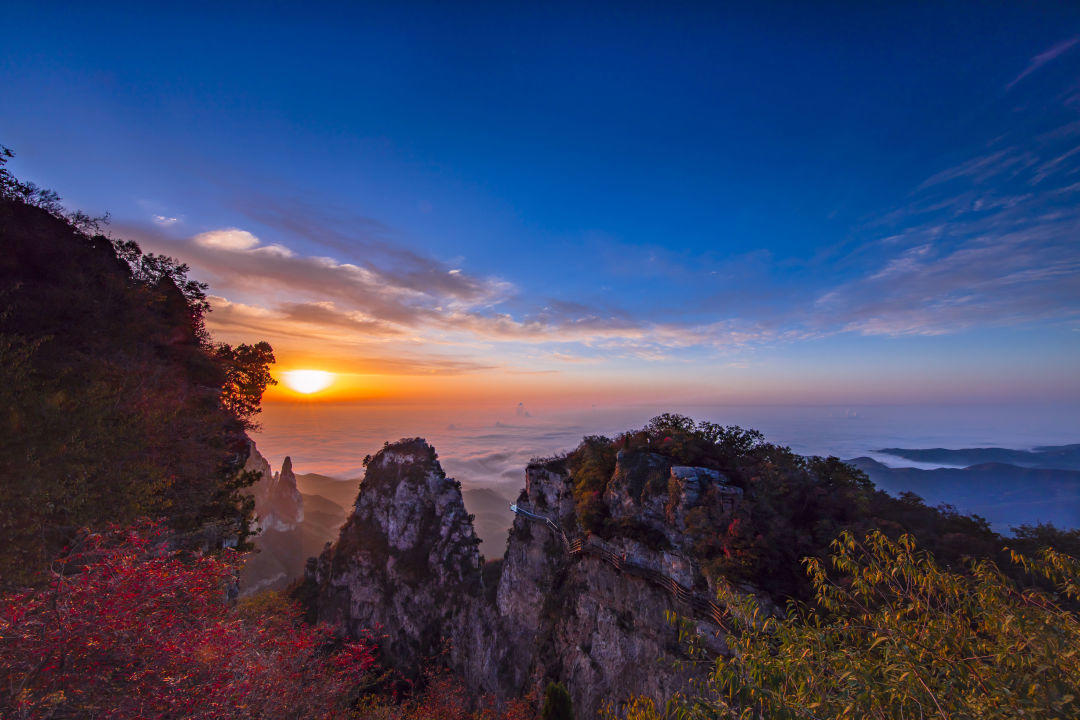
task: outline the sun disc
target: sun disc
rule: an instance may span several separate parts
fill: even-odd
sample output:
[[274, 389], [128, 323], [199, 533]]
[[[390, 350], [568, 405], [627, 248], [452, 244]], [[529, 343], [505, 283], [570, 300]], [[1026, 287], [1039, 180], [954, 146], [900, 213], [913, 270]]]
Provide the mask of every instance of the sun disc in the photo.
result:
[[282, 373], [282, 379], [289, 388], [301, 394], [312, 394], [328, 388], [334, 381], [334, 374], [329, 372], [317, 370], [293, 370]]

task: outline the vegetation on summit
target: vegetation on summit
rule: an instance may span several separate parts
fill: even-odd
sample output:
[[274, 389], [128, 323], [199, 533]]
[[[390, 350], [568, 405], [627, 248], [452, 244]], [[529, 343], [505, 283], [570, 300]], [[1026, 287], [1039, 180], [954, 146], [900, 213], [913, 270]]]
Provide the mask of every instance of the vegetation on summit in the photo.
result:
[[[999, 554], [1003, 540], [979, 517], [962, 515], [950, 507], [930, 508], [912, 494], [893, 497], [875, 488], [863, 472], [833, 457], [803, 457], [784, 447], [767, 442], [759, 431], [696, 421], [678, 414], [662, 414], [640, 430], [625, 432], [613, 438], [589, 436], [567, 456], [535, 461], [570, 472], [578, 521], [583, 530], [607, 537], [638, 532], [611, 521], [604, 495], [614, 477], [617, 454], [653, 453], [667, 458], [671, 463], [716, 469], [744, 491], [744, 499], [733, 510], [707, 495], [687, 516], [687, 531], [693, 556], [708, 577], [750, 584], [778, 598], [808, 599], [813, 589], [799, 565], [804, 557], [825, 557], [833, 540], [844, 530], [861, 535], [877, 529], [894, 538], [907, 531], [940, 560], [953, 565], [968, 556], [991, 557]], [[667, 475], [659, 474], [631, 490], [637, 501], [668, 491]]]

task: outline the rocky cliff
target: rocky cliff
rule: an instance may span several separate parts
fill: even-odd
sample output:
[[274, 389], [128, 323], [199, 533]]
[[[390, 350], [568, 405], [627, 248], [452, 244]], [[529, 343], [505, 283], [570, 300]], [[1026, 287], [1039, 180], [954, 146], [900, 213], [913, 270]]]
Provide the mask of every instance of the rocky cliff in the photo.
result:
[[714, 470], [674, 466], [664, 456], [638, 452], [619, 455], [614, 477], [603, 498], [614, 529], [604, 537], [581, 533], [568, 472], [557, 465], [529, 467], [500, 572], [483, 572], [471, 521], [463, 506], [459, 484], [444, 475], [429, 444], [417, 439], [387, 445], [368, 465], [354, 512], [336, 543], [308, 565], [306, 590], [316, 616], [354, 637], [379, 627], [388, 661], [404, 673], [413, 674], [418, 664], [446, 649], [445, 661], [475, 689], [510, 698], [541, 689], [550, 679], [565, 682], [581, 717], [592, 717], [603, 703], [642, 693], [662, 702], [687, 685], [691, 674], [672, 665], [685, 657], [669, 612], [688, 618], [714, 653], [724, 652], [721, 610], [708, 602], [715, 594], [685, 549], [685, 514], [703, 500], [733, 504], [741, 492]]
[[253, 441], [250, 445], [251, 451], [244, 469], [260, 474], [260, 480], [250, 487], [254, 499], [258, 526], [263, 530], [286, 531], [295, 529], [304, 519], [303, 499], [298, 488], [290, 457], [285, 457], [280, 472], [273, 474], [269, 462], [259, 453]]
[[[691, 672], [673, 666], [686, 657], [669, 613], [688, 619], [713, 653], [724, 652], [723, 632], [707, 602], [716, 595], [685, 550], [685, 513], [701, 499], [703, 485], [710, 484], [727, 491], [724, 496], [737, 497], [739, 489], [726, 487], [724, 478], [713, 470], [672, 466], [667, 458], [649, 453], [619, 454], [614, 477], [603, 499], [616, 529], [607, 538], [580, 534], [570, 478], [563, 469], [532, 466], [526, 470], [526, 486], [518, 501], [519, 512], [509, 539], [497, 595], [497, 611], [516, 673], [514, 691], [540, 690], [550, 679], [566, 684], [582, 717], [590, 717], [606, 701], [618, 702], [633, 694], [645, 694], [662, 703], [688, 684]], [[535, 517], [553, 520], [558, 529]], [[651, 482], [653, 492], [644, 492]]]
[[273, 473], [269, 461], [260, 454], [254, 443], [250, 442], [250, 450], [245, 469], [258, 474], [260, 479], [249, 488], [255, 503], [256, 526], [259, 532], [254, 537], [255, 552], [248, 558], [241, 576], [241, 594], [246, 595], [266, 589], [281, 589], [302, 576], [306, 559], [321, 550], [326, 543], [335, 538], [344, 518], [344, 512], [333, 503], [319, 496], [303, 496], [299, 490], [291, 459], [286, 457], [279, 472]]
[[471, 668], [471, 658], [485, 658], [497, 644], [485, 603], [479, 542], [463, 503], [460, 484], [445, 476], [432, 447], [419, 438], [388, 445], [368, 462], [353, 512], [341, 530], [338, 542], [309, 563], [306, 578], [316, 616], [354, 637], [377, 630], [385, 660], [405, 676], [415, 676], [420, 664], [428, 664], [445, 651], [450, 666], [464, 670], [474, 685], [486, 682]]

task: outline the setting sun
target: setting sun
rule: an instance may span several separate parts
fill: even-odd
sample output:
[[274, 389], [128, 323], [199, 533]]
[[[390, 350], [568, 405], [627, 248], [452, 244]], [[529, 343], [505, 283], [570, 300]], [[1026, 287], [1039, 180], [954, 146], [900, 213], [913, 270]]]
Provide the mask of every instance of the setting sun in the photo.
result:
[[303, 394], [311, 394], [319, 392], [329, 387], [335, 381], [335, 374], [319, 370], [294, 370], [281, 373], [281, 377], [285, 385], [296, 392]]

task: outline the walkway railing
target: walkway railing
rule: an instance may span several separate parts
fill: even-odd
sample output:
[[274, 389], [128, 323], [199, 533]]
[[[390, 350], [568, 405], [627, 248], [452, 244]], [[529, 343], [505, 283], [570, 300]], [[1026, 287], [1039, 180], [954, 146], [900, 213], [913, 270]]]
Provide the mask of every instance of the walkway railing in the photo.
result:
[[517, 505], [511, 505], [511, 511], [531, 521], [543, 523], [559, 535], [563, 542], [569, 556], [573, 559], [586, 555], [591, 555], [610, 565], [618, 572], [642, 578], [662, 588], [670, 595], [690, 607], [695, 614], [711, 621], [721, 627], [725, 627], [723, 620], [727, 614], [724, 608], [712, 600], [679, 583], [672, 578], [652, 569], [629, 560], [598, 544], [587, 542], [585, 538], [579, 536], [570, 541], [563, 530], [554, 520]]
[[527, 509], [515, 504], [511, 504], [510, 509], [515, 513], [533, 521], [545, 523], [551, 529], [558, 534], [568, 551], [571, 544], [562, 528], [556, 522], [549, 518], [532, 512]]

